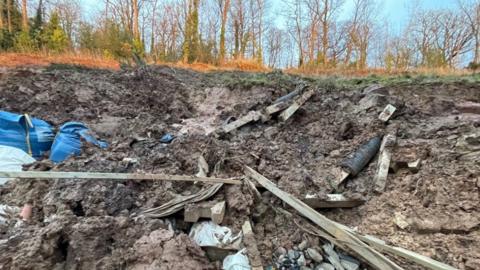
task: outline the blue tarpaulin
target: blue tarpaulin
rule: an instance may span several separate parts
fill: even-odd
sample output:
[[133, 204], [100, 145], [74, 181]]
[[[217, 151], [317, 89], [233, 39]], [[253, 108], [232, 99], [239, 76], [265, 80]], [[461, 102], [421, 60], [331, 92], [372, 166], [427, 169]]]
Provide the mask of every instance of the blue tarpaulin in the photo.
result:
[[43, 120], [32, 118], [27, 115], [21, 115], [3, 111], [0, 111], [0, 145], [14, 147], [22, 150], [35, 158], [41, 158], [44, 154], [46, 152], [50, 150], [54, 137], [53, 127]]
[[81, 152], [82, 143], [82, 139], [89, 143], [91, 143], [101, 148], [105, 148], [109, 145], [105, 142], [97, 140], [94, 136], [90, 134], [90, 130], [83, 123], [77, 122], [67, 122], [61, 126], [56, 136], [53, 144], [51, 148], [50, 156], [50, 160], [57, 163], [65, 160], [70, 156], [75, 155], [79, 155]]

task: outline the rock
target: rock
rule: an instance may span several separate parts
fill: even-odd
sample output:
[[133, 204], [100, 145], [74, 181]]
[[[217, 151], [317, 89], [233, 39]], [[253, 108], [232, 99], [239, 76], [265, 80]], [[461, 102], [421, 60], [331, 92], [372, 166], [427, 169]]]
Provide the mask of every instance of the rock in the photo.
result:
[[274, 135], [278, 133], [278, 128], [276, 127], [269, 127], [264, 130], [264, 136], [269, 140], [273, 139]]
[[300, 269], [301, 270], [313, 270], [309, 267], [305, 266], [301, 266]]
[[297, 264], [300, 266], [306, 266], [306, 260], [303, 254], [301, 254], [299, 258], [297, 260]]
[[340, 260], [341, 264], [345, 269], [346, 270], [358, 270], [360, 267], [360, 262], [354, 258], [350, 256], [342, 254], [338, 254], [340, 255]]
[[410, 226], [409, 222], [408, 222], [406, 217], [401, 213], [399, 212], [397, 212], [395, 213], [394, 222], [399, 228], [404, 229], [408, 228]]
[[308, 240], [306, 239], [304, 240], [298, 245], [298, 249], [302, 251], [306, 249], [308, 244]]
[[311, 259], [318, 263], [321, 263], [323, 260], [323, 256], [316, 250], [312, 248], [308, 248], [306, 252]]
[[335, 270], [335, 267], [332, 265], [328, 263], [322, 263], [316, 267], [315, 270]]
[[293, 260], [295, 260], [299, 258], [300, 256], [300, 252], [299, 252], [295, 250], [289, 250], [288, 253], [288, 257]]
[[280, 247], [275, 251], [275, 255], [279, 257], [282, 255], [286, 255], [287, 254], [287, 250], [285, 248], [281, 247]]

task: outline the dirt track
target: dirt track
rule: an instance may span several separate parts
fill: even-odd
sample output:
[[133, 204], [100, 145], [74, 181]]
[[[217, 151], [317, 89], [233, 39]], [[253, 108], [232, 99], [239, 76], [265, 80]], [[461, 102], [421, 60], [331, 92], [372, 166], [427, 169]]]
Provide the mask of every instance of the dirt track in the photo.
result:
[[[105, 151], [90, 146], [79, 156], [53, 168], [58, 171], [153, 172], [194, 175], [197, 171], [197, 157], [202, 154], [216, 177], [242, 176], [242, 166], [247, 164], [277, 183], [279, 187], [300, 197], [308, 193], [323, 195], [334, 192], [329, 183], [334, 179], [333, 169], [346, 156], [371, 137], [397, 130], [398, 144], [394, 150], [394, 160], [410, 162], [420, 158], [422, 165], [417, 173], [404, 169], [389, 174], [386, 191], [380, 194], [373, 192], [376, 159], [355, 178], [347, 179], [345, 195], [366, 199], [365, 205], [350, 209], [320, 210], [329, 218], [402, 247], [418, 252], [461, 269], [476, 269], [480, 263], [480, 113], [464, 113], [455, 106], [464, 102], [480, 102], [480, 84], [466, 80], [450, 82], [424, 79], [401, 80], [373, 93], [363, 93], [371, 81], [346, 82], [329, 79], [325, 80], [303, 79], [312, 87], [317, 87], [319, 91], [290, 119], [284, 123], [275, 119], [246, 126], [230, 135], [218, 137], [208, 134], [232, 116], [237, 118], [252, 110], [259, 110], [294, 89], [300, 78], [279, 73], [261, 75], [238, 73], [215, 73], [205, 74], [165, 67], [157, 67], [119, 72], [75, 69], [19, 69], [0, 72], [0, 109], [30, 114], [58, 125], [68, 120], [83, 121], [111, 145]], [[0, 203], [19, 206], [28, 202], [34, 205], [34, 219], [27, 224], [0, 228], [0, 239], [8, 239], [7, 245], [0, 246], [0, 269], [145, 269], [207, 269], [220, 267], [219, 263], [209, 262], [203, 251], [188, 238], [188, 226], [182, 223], [181, 213], [164, 220], [135, 217], [141, 210], [161, 205], [179, 194], [186, 195], [199, 190], [201, 186], [188, 183], [157, 182], [61, 181], [54, 182], [15, 180], [0, 188]], [[262, 201], [254, 202], [254, 197], [245, 187], [225, 186], [213, 198], [227, 200], [227, 212], [224, 224], [238, 230], [245, 220], [252, 218], [264, 265], [272, 265], [272, 253], [280, 246], [290, 248], [307, 238], [313, 243], [318, 243], [318, 238], [307, 235], [295, 225], [292, 218], [275, 211], [267, 205], [282, 206], [281, 201], [265, 191]], [[399, 111], [387, 125], [377, 120], [379, 114], [388, 103], [395, 105]], [[178, 136], [170, 145], [162, 144], [158, 140], [167, 132]], [[403, 216], [409, 225], [403, 230], [394, 223], [394, 216]], [[407, 264], [406, 270], [417, 267]]]

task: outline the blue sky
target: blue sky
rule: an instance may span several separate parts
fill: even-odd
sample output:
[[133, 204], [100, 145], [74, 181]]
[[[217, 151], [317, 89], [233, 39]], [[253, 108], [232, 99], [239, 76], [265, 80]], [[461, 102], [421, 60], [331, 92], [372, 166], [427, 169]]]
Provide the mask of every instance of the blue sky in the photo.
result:
[[[414, 3], [418, 2], [423, 9], [450, 8], [456, 8], [456, 0], [377, 0], [380, 5], [379, 16], [387, 18], [392, 27], [397, 30], [402, 28], [402, 27], [408, 20], [409, 11], [414, 4]], [[84, 10], [88, 12], [91, 11], [100, 10], [103, 6], [103, 1], [99, 0], [81, 0]], [[277, 24], [281, 24], [281, 19], [279, 16], [275, 16], [276, 10], [281, 10], [283, 5], [284, 0], [270, 0], [272, 11], [271, 17], [276, 19]], [[341, 16], [347, 16], [351, 11], [353, 4], [353, 0], [345, 0], [345, 4], [343, 7], [343, 12]]]

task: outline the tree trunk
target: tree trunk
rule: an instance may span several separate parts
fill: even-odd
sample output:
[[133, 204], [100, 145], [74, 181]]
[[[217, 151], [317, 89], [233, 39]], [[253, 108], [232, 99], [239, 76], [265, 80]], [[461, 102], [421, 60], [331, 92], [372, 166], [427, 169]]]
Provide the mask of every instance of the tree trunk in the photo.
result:
[[22, 0], [22, 30], [26, 32], [28, 31], [28, 22], [27, 5], [27, 0]]
[[7, 18], [8, 30], [11, 34], [13, 32], [12, 17], [12, 0], [7, 0]]
[[230, 2], [230, 0], [225, 0], [222, 11], [221, 30], [220, 34], [219, 55], [219, 61], [221, 65], [224, 62], [226, 53], [225, 37], [226, 33], [226, 26], [228, 13]]
[[140, 40], [139, 23], [139, 19], [138, 0], [132, 0], [133, 16], [133, 23], [132, 28], [133, 36], [136, 40]]
[[3, 0], [0, 0], [0, 29], [1, 31], [4, 27], [4, 20], [3, 16], [4, 8], [4, 4]]

